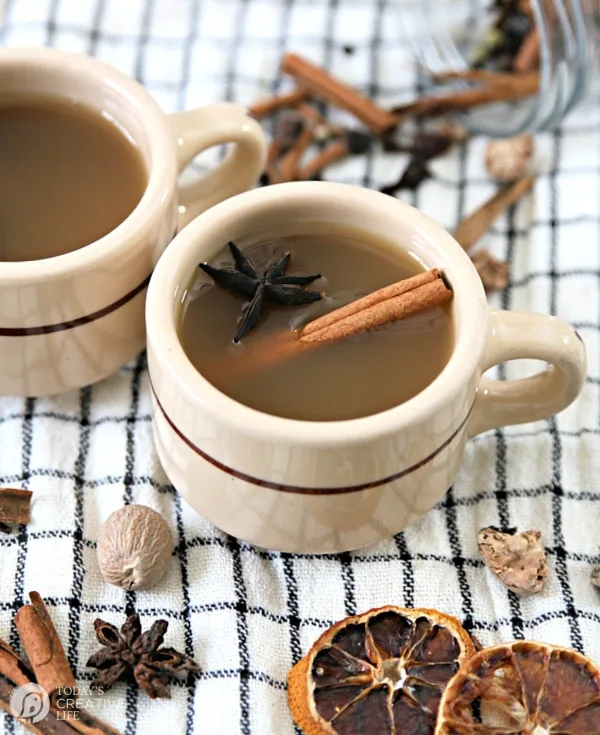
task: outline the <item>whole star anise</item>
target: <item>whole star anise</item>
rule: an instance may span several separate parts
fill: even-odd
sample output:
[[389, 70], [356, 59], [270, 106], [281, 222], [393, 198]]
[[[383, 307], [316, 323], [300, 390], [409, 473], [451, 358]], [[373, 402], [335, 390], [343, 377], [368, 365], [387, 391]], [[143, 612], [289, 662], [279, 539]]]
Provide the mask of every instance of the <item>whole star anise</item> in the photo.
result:
[[234, 338], [234, 342], [238, 342], [260, 322], [263, 303], [265, 300], [284, 305], [296, 305], [312, 303], [323, 298], [322, 293], [301, 288], [322, 277], [320, 273], [302, 276], [284, 275], [291, 257], [289, 252], [285, 252], [266, 268], [262, 274], [251, 260], [241, 252], [233, 242], [227, 243], [234, 259], [234, 268], [217, 268], [207, 263], [201, 263], [200, 268], [211, 277], [218, 285], [252, 299], [244, 309], [242, 321]]
[[122, 679], [133, 681], [151, 698], [170, 698], [171, 694], [167, 684], [169, 677], [186, 672], [195, 672], [199, 670], [198, 665], [189, 657], [171, 648], [160, 648], [169, 623], [164, 620], [156, 620], [147, 632], [142, 633], [140, 620], [137, 612], [128, 616], [120, 631], [113, 625], [100, 619], [95, 619], [94, 626], [97, 639], [104, 647], [92, 655], [87, 662], [87, 666], [99, 669], [99, 674], [92, 683], [92, 687], [100, 687], [106, 690]]

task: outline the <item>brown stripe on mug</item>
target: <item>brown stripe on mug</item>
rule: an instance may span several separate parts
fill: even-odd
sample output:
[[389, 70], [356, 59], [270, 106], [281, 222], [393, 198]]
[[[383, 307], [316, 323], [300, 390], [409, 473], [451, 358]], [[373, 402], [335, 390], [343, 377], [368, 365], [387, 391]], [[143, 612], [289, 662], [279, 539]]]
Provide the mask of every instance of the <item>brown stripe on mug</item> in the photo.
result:
[[331, 495], [358, 492], [379, 487], [403, 478], [428, 464], [445, 449], [449, 446], [466, 425], [474, 406], [474, 401], [462, 422], [440, 446], [420, 461], [409, 467], [384, 478], [355, 485], [316, 488], [283, 484], [254, 477], [224, 464], [208, 454], [189, 440], [173, 422], [166, 412], [159, 399], [149, 376], [150, 387], [158, 407], [169, 425], [184, 443], [204, 460], [218, 469], [236, 478], [257, 486], [283, 492], [308, 495]]
[[91, 314], [56, 324], [27, 327], [18, 327], [14, 328], [0, 327], [0, 337], [19, 337], [48, 334], [72, 329], [95, 321], [117, 310], [126, 304], [138, 295], [148, 286], [151, 277], [151, 273], [135, 288], [113, 303]]

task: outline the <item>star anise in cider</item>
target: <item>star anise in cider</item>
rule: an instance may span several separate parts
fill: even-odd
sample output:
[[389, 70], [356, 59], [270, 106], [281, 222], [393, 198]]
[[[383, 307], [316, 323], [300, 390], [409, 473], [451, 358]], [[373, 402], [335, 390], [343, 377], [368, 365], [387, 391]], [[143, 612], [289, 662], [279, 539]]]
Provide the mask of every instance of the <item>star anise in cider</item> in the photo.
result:
[[97, 639], [104, 647], [94, 654], [88, 659], [87, 666], [99, 669], [99, 673], [92, 683], [92, 687], [100, 687], [106, 690], [122, 679], [135, 682], [150, 698], [170, 698], [170, 691], [167, 685], [170, 676], [199, 671], [199, 667], [191, 658], [171, 648], [161, 647], [169, 623], [164, 620], [156, 620], [147, 632], [142, 633], [139, 616], [134, 613], [129, 615], [120, 630], [110, 623], [97, 619], [94, 624]]
[[289, 252], [284, 252], [262, 272], [255, 265], [232, 241], [228, 245], [234, 260], [234, 268], [218, 268], [204, 262], [200, 264], [200, 268], [211, 277], [216, 283], [224, 288], [242, 295], [250, 299], [249, 303], [244, 307], [242, 319], [234, 339], [236, 343], [257, 326], [261, 318], [264, 301], [285, 305], [297, 305], [308, 304], [320, 300], [324, 295], [320, 292], [308, 290], [302, 288], [320, 278], [322, 274], [300, 275], [285, 275], [291, 256]]

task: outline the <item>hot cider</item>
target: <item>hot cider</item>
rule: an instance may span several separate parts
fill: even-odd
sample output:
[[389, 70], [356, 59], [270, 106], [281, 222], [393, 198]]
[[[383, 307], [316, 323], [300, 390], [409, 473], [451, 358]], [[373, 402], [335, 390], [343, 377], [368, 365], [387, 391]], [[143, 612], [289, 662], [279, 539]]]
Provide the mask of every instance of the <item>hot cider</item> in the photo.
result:
[[[238, 401], [260, 411], [292, 419], [316, 421], [355, 419], [380, 412], [405, 402], [427, 387], [441, 373], [451, 354], [453, 343], [452, 319], [447, 305], [439, 305], [380, 328], [310, 349], [284, 355], [281, 359], [264, 360], [261, 353], [277, 342], [278, 336], [297, 330], [318, 317], [387, 285], [426, 271], [415, 256], [369, 234], [357, 231], [306, 225], [306, 234], [280, 237], [266, 237], [224, 248], [211, 262], [199, 268], [184, 301], [180, 335], [185, 352], [197, 370], [219, 390]], [[260, 294], [254, 275], [260, 276]]]
[[87, 245], [107, 234], [127, 218], [139, 201], [146, 187], [147, 177], [145, 164], [137, 148], [115, 124], [97, 112], [75, 103], [44, 98], [4, 99], [0, 98], [0, 261], [28, 261], [60, 255]]

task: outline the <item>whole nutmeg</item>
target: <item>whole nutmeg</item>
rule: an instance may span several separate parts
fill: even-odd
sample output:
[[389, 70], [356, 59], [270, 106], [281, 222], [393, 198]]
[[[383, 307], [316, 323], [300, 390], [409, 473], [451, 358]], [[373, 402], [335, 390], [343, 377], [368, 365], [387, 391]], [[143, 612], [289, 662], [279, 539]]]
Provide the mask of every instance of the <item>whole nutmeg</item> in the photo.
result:
[[491, 176], [500, 182], [511, 182], [521, 178], [528, 172], [533, 155], [534, 145], [532, 136], [528, 134], [523, 134], [512, 138], [506, 139], [492, 140], [487, 143], [485, 159], [487, 169]]
[[149, 507], [137, 504], [130, 504], [112, 513], [105, 522], [97, 546], [97, 558], [101, 572], [106, 582], [128, 590], [147, 589], [158, 583], [165, 573], [171, 557], [174, 545], [171, 531], [165, 519], [158, 513]]

